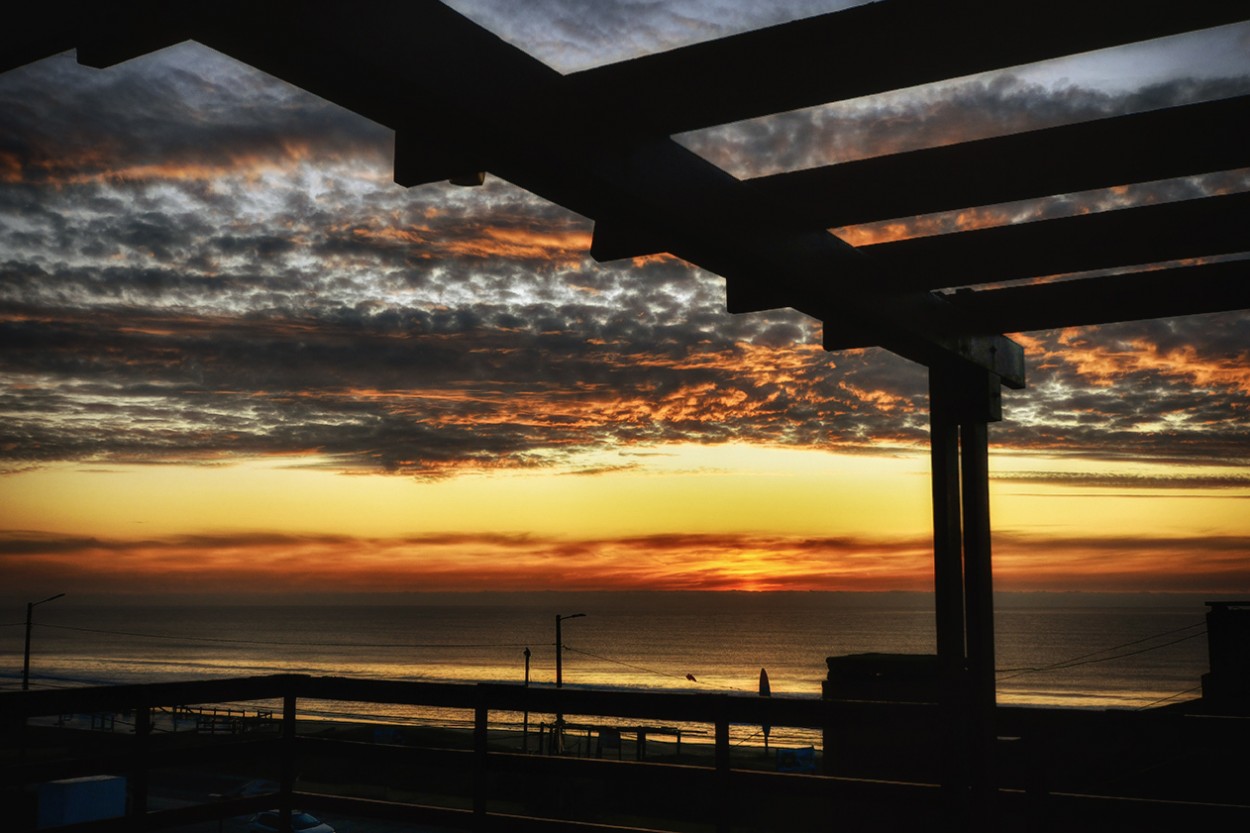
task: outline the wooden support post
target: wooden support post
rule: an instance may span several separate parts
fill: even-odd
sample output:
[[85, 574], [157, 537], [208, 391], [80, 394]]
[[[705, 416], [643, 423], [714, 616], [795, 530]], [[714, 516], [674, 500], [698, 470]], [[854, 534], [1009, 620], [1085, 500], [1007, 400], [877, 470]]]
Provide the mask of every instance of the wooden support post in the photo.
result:
[[985, 422], [970, 422], [961, 427], [964, 551], [965, 606], [968, 664], [968, 690], [971, 781], [973, 809], [988, 827], [995, 788], [994, 767], [996, 691], [990, 527], [989, 510], [987, 429]]
[[723, 708], [717, 708], [715, 727], [715, 766], [716, 776], [715, 809], [716, 829], [717, 833], [728, 833], [731, 827], [732, 817], [731, 803], [732, 791], [730, 764], [730, 746], [729, 723], [725, 716]]
[[991, 811], [995, 791], [993, 757], [995, 742], [996, 680], [995, 676], [991, 544], [988, 475], [988, 423], [1001, 419], [1000, 382], [992, 374], [976, 371], [930, 368], [931, 443], [937, 648], [943, 676], [942, 703], [950, 728], [943, 764], [943, 782], [955, 805], [950, 809], [965, 819], [964, 830], [988, 830], [992, 828]]
[[151, 720], [150, 706], [144, 704], [136, 707], [135, 712], [134, 744], [130, 778], [130, 806], [128, 815], [134, 820], [140, 820], [147, 814], [148, 808]]
[[490, 710], [484, 705], [479, 704], [475, 708], [474, 731], [473, 805], [474, 829], [479, 830], [485, 829], [488, 796], [487, 781], [488, 723]]
[[943, 731], [941, 781], [949, 813], [958, 818], [964, 814], [968, 776], [966, 741], [964, 599], [959, 459], [959, 427], [948, 389], [944, 387], [941, 375], [934, 371], [930, 375], [931, 424], [931, 468], [934, 530], [934, 570], [936, 633]]
[[292, 829], [293, 794], [296, 772], [297, 698], [292, 693], [283, 696], [283, 711], [280, 740], [279, 820], [280, 829], [289, 833]]
[[932, 420], [931, 433], [931, 454], [934, 531], [934, 571], [937, 650], [946, 682], [958, 682], [962, 674], [965, 653], [961, 507], [960, 499], [959, 452], [958, 424], [951, 420], [941, 418], [935, 413]]

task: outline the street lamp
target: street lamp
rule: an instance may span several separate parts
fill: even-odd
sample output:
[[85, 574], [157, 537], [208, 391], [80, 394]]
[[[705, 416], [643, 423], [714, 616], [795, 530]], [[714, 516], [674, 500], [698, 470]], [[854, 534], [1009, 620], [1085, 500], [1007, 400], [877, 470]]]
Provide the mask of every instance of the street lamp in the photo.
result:
[[[562, 688], [562, 657], [563, 649], [561, 624], [564, 620], [585, 617], [585, 612], [562, 616], [557, 614], [555, 618], [556, 677], [556, 688]], [[557, 752], [563, 752], [563, 712], [558, 710], [555, 721], [556, 745]]]
[[63, 597], [66, 593], [60, 593], [37, 602], [28, 602], [26, 618], [24, 659], [22, 681], [22, 691], [29, 690], [29, 672], [33, 607]]

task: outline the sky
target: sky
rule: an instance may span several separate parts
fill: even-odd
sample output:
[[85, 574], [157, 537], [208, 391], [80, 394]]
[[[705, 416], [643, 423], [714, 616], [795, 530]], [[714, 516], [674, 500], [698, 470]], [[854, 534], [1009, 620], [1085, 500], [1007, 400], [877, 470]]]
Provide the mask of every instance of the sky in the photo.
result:
[[[99, 71], [79, 66], [70, 52], [0, 75], [0, 567], [5, 597], [216, 594], [578, 589], [927, 590], [932, 582], [925, 370], [881, 350], [822, 351], [819, 323], [789, 310], [728, 315], [722, 279], [666, 255], [598, 265], [589, 257], [591, 222], [491, 176], [481, 188], [394, 185], [392, 131], [191, 42]], [[1234, 313], [1022, 334], [1030, 387], [1005, 395], [1005, 421], [990, 428], [996, 582], [1000, 590], [1250, 592], [1250, 314]], [[1236, 27], [743, 122], [677, 138], [740, 178], [1250, 91], [1250, 27]], [[564, 73], [839, 8], [844, 2], [612, 2], [457, 0], [450, 5]], [[834, 231], [853, 244], [1250, 188], [1248, 172], [1238, 171]]]

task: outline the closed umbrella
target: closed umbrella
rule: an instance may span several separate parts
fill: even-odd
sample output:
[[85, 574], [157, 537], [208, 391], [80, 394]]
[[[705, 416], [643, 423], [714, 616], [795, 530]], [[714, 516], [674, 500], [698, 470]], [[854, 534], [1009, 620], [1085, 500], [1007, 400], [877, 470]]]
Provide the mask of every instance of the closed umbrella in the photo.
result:
[[[759, 682], [759, 695], [762, 697], [771, 697], [771, 689], [766, 669], [761, 668]], [[771, 729], [771, 725], [766, 722], [762, 725], [762, 730], [764, 737], [764, 744], [766, 753], [768, 749], [769, 736]]]

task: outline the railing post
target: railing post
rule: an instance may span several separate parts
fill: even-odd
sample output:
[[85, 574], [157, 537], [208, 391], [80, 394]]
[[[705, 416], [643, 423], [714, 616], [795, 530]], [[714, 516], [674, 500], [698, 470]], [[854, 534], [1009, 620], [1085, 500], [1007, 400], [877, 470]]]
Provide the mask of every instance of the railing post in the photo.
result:
[[296, 694], [288, 693], [283, 696], [283, 713], [280, 744], [280, 776], [279, 799], [280, 829], [289, 833], [291, 829], [296, 756], [297, 700]]
[[717, 833], [729, 833], [732, 815], [730, 807], [732, 791], [731, 777], [729, 724], [723, 703], [718, 703], [715, 713], [715, 760], [716, 782], [714, 806]]
[[130, 776], [130, 806], [128, 815], [135, 820], [139, 820], [146, 815], [148, 807], [148, 793], [151, 721], [150, 708], [146, 703], [136, 706], [132, 765]]
[[1030, 833], [1039, 833], [1051, 829], [1049, 798], [1049, 775], [1051, 760], [1049, 734], [1041, 729], [1036, 722], [1031, 722], [1022, 737], [1023, 751], [1025, 758], [1025, 787], [1026, 799], [1025, 806], [1028, 819], [1026, 830]]
[[488, 789], [487, 781], [488, 773], [487, 768], [488, 762], [487, 751], [489, 710], [480, 691], [477, 693], [478, 701], [475, 707], [474, 736], [473, 814], [474, 814], [474, 830], [485, 830], [486, 824]]

